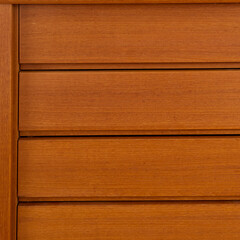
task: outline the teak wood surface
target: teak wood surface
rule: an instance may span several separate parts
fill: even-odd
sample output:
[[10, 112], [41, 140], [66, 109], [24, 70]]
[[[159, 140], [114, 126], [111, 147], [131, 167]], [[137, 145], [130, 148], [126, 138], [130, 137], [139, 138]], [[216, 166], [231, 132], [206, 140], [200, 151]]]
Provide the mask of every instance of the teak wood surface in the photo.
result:
[[139, 203], [102, 203], [46, 204], [32, 204], [19, 206], [18, 226], [18, 240], [57, 240], [61, 239], [74, 240], [80, 239], [89, 240], [107, 240], [105, 239], [118, 240], [134, 239], [143, 240], [157, 240], [161, 239], [168, 240], [198, 240], [202, 239], [207, 240], [239, 240], [240, 232], [240, 204], [236, 202], [216, 202], [208, 203], [199, 202], [193, 203], [189, 202], [175, 203], [158, 202], [147, 203], [141, 202]]
[[84, 71], [24, 72], [20, 73], [19, 117], [20, 131], [25, 132], [43, 131], [47, 136], [47, 131], [53, 132], [61, 131], [63, 135], [69, 131], [84, 132], [97, 130], [101, 132], [126, 131], [141, 133], [160, 130], [160, 132], [174, 130], [218, 130], [218, 134], [225, 130], [239, 130], [240, 114], [240, 70], [167, 70], [165, 71]]
[[17, 7], [10, 5], [0, 5], [0, 240], [16, 240], [16, 223], [17, 201], [17, 104], [17, 67], [17, 11]]
[[115, 69], [122, 70], [138, 70], [136, 69], [143, 70], [156, 70], [175, 69], [173, 70], [180, 69], [217, 69], [240, 69], [240, 63], [225, 62], [221, 63], [194, 63], [186, 62], [184, 63], [139, 63], [135, 64], [131, 63], [110, 63], [112, 64], [96, 63], [97, 64], [89, 63], [86, 64], [82, 63], [71, 63], [73, 64], [67, 63], [63, 64], [59, 63], [43, 64], [39, 63], [35, 64], [20, 64], [21, 70], [117, 70]]
[[229, 62], [233, 63], [240, 62], [240, 20], [239, 16], [240, 4], [171, 4], [164, 4], [148, 5], [69, 5], [65, 6], [59, 5], [21, 5], [20, 10], [20, 64], [27, 64], [57, 64], [95, 63], [116, 64], [130, 64], [178, 63], [222, 63]]
[[[16, 240], [18, 227], [18, 240], [74, 240], [78, 239], [93, 240], [151, 239], [178, 240], [186, 239], [197, 240], [238, 240], [240, 235], [239, 156], [240, 110], [240, 71], [231, 69], [240, 67], [240, 4], [240, 0], [0, 0], [0, 240]], [[234, 134], [234, 136], [124, 137], [24, 138], [19, 141], [19, 195], [17, 195], [18, 85], [19, 58], [22, 70], [105, 69], [124, 69], [120, 71], [62, 71], [22, 72], [20, 82], [20, 134], [27, 136], [85, 135], [158, 134]], [[192, 68], [192, 71], [124, 71], [132, 68], [144, 69], [157, 68]], [[89, 203], [57, 203], [57, 201], [105, 201]], [[36, 204], [21, 203], [17, 214], [18, 200], [25, 202], [40, 201]], [[200, 68], [225, 68], [229, 70], [200, 70]], [[18, 17], [18, 4], [31, 4], [22, 6]], [[198, 201], [176, 201], [172, 200], [202, 200]], [[57, 4], [80, 4], [62, 6]], [[43, 203], [46, 201], [56, 201], [55, 203]], [[18, 57], [18, 44], [21, 52]], [[225, 202], [221, 200], [239, 200]], [[156, 202], [152, 200], [169, 200]]]
[[1, 3], [16, 4], [152, 4], [171, 3], [175, 3], [173, 4], [180, 3], [240, 3], [240, 0], [0, 0], [0, 5]]
[[240, 197], [240, 162], [240, 137], [194, 137], [110, 137], [54, 138], [21, 139], [19, 143], [19, 162], [18, 166], [19, 172], [18, 176], [19, 180], [18, 191], [19, 197], [30, 198], [61, 198], [98, 199], [139, 199], [143, 200], [170, 197], [233, 197]]

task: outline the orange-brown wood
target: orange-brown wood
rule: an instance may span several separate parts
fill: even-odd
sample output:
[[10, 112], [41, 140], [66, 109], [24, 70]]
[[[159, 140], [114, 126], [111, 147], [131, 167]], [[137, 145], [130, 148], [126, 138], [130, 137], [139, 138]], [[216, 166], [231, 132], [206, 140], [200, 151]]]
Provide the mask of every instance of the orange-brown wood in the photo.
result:
[[185, 70], [173, 71], [167, 70], [165, 71], [90, 71], [70, 72], [66, 71], [52, 72], [22, 72], [20, 76], [20, 130], [24, 132], [39, 131], [84, 131], [101, 131], [132, 131], [141, 132], [172, 130], [216, 130], [232, 130], [240, 130], [240, 124], [240, 70], [218, 70], [204, 71]]
[[201, 239], [208, 240], [238, 240], [240, 233], [240, 204], [236, 202], [194, 203], [189, 202], [179, 203], [170, 203], [162, 202], [143, 203], [85, 203], [81, 204], [77, 203], [73, 204], [32, 204], [26, 205], [21, 204], [19, 208], [18, 225], [18, 240], [57, 240], [61, 239], [74, 240], [78, 239], [91, 240], [104, 240], [108, 239], [115, 240], [135, 239], [142, 240], [156, 240], [160, 239], [169, 240], [181, 240], [186, 239], [197, 240]]
[[54, 138], [22, 139], [19, 143], [19, 180], [18, 191], [19, 197], [56, 197], [78, 197], [83, 199], [118, 199], [155, 199], [165, 197], [240, 197], [239, 187], [240, 183], [240, 137], [115, 137], [89, 137], [87, 138]]
[[231, 63], [227, 62], [229, 63], [174, 63], [167, 63], [147, 64], [145, 63], [141, 64], [100, 64], [102, 63], [96, 64], [70, 64], [21, 64], [20, 68], [22, 69], [20, 70], [86, 70], [91, 69], [95, 70], [102, 69], [106, 70], [107, 69], [121, 69], [125, 70], [128, 69], [138, 69], [142, 70], [143, 69], [213, 69], [240, 68], [240, 63]]
[[37, 202], [41, 203], [48, 202], [96, 202], [96, 201], [100, 202], [104, 202], [108, 201], [117, 202], [121, 201], [122, 202], [145, 201], [168, 201], [170, 202], [177, 201], [181, 202], [186, 201], [195, 201], [193, 202], [200, 201], [231, 201], [235, 200], [237, 201], [239, 200], [239, 196], [190, 196], [170, 196], [164, 197], [166, 196], [150, 197], [131, 197], [127, 196], [129, 197], [19, 197], [18, 200], [21, 203], [30, 203]]
[[240, 62], [240, 15], [240, 4], [165, 4], [153, 5], [69, 5], [65, 6], [57, 5], [22, 5], [20, 13], [20, 63], [101, 63], [148, 63], [152, 63], [215, 62]]
[[144, 4], [168, 3], [240, 3], [240, 0], [0, 0], [0, 5], [1, 3], [22, 4]]
[[10, 5], [0, 5], [0, 240], [12, 240], [16, 239], [16, 219], [17, 197], [17, 182], [16, 184], [17, 174], [16, 170], [17, 162], [16, 158], [17, 144], [17, 73], [17, 43], [16, 39], [17, 33], [17, 7]]
[[183, 136], [190, 135], [220, 135], [218, 134], [225, 135], [235, 135], [240, 134], [240, 130], [230, 130], [220, 129], [218, 130], [154, 130], [137, 130], [139, 131], [133, 130], [125, 130], [121, 131], [113, 130], [101, 131], [97, 130], [93, 131], [85, 130], [80, 130], [58, 131], [60, 130], [54, 131], [22, 131], [20, 132], [20, 136], [24, 137], [39, 136], [93, 136], [97, 135], [112, 136], [127, 136], [131, 135], [135, 136], [140, 135], [148, 135], [152, 136], [161, 135], [167, 136], [172, 135], [185, 135]]

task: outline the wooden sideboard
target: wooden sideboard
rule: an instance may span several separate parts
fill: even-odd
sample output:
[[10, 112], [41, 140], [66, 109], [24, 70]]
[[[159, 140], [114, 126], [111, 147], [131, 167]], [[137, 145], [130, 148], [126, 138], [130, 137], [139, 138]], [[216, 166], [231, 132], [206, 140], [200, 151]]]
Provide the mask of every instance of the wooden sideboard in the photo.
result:
[[240, 0], [37, 0], [0, 0], [0, 240], [96, 240], [150, 239], [181, 240], [185, 239], [198, 240], [238, 240], [240, 236], [240, 25]]

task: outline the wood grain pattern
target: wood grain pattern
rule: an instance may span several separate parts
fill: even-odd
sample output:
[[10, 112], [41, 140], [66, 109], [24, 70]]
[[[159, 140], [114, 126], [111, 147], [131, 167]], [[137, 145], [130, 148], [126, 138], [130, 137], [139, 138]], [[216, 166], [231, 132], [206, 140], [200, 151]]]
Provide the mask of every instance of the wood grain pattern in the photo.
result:
[[15, 4], [147, 4], [176, 3], [240, 3], [240, 0], [0, 0], [0, 4], [6, 4], [4, 3]]
[[147, 197], [133, 197], [129, 196], [127, 197], [19, 197], [18, 199], [19, 203], [31, 203], [60, 202], [110, 202], [108, 201], [115, 202], [124, 202], [143, 201], [147, 202], [156, 201], [165, 201], [172, 202], [177, 201], [181, 202], [186, 201], [191, 201], [195, 202], [200, 201], [207, 201], [211, 202], [216, 201], [239, 201], [239, 196], [163, 196], [153, 197], [155, 196]]
[[95, 135], [104, 136], [140, 136], [138, 135], [154, 136], [165, 135], [163, 136], [178, 135], [182, 135], [186, 136], [191, 135], [206, 135], [204, 136], [211, 135], [240, 135], [240, 129], [238, 130], [231, 130], [220, 129], [216, 130], [136, 130], [120, 130], [122, 131], [114, 130], [103, 130], [101, 131], [97, 130], [93, 131], [89, 130], [70, 130], [64, 131], [66, 130], [60, 131], [62, 130], [52, 131], [21, 131], [19, 136], [26, 137], [50, 136], [97, 136]]
[[160, 69], [158, 70], [165, 69], [227, 69], [225, 68], [232, 69], [236, 68], [239, 69], [240, 67], [240, 63], [231, 63], [227, 62], [229, 63], [166, 63], [148, 64], [144, 63], [140, 64], [100, 64], [102, 63], [94, 64], [93, 63], [87, 64], [76, 64], [72, 63], [66, 64], [53, 64], [55, 63], [49, 64], [21, 64], [20, 69], [23, 70], [78, 70], [86, 70], [90, 69], [95, 70], [101, 69], [105, 70], [110, 69], [116, 69], [120, 70], [121, 69], [125, 70], [128, 69], [132, 70], [141, 69], [139, 70], [148, 69], [146, 70], [153, 69]]
[[17, 182], [16, 184], [17, 174], [16, 170], [17, 162], [16, 155], [17, 147], [17, 73], [17, 29], [17, 7], [10, 5], [0, 5], [0, 240], [16, 240], [16, 219], [17, 197]]
[[58, 239], [73, 240], [81, 239], [88, 240], [103, 240], [107, 239], [118, 240], [132, 239], [145, 240], [157, 240], [161, 239], [168, 240], [181, 240], [186, 239], [197, 240], [201, 239], [208, 240], [238, 240], [240, 233], [240, 204], [236, 202], [202, 203], [192, 203], [188, 202], [182, 203], [155, 203], [146, 203], [95, 203], [91, 204], [87, 203], [81, 204], [48, 204], [20, 205], [18, 221], [19, 225], [18, 232], [18, 240], [60, 240]]
[[221, 197], [240, 197], [239, 187], [240, 183], [240, 137], [116, 137], [90, 137], [88, 138], [54, 138], [22, 139], [19, 143], [19, 182], [18, 191], [19, 197], [59, 197], [100, 198], [126, 198], [155, 199], [159, 197], [186, 197], [190, 196]]
[[66, 71], [44, 72], [21, 72], [20, 77], [20, 131], [26, 131], [96, 131], [129, 131], [184, 130], [240, 130], [240, 70], [235, 70], [171, 71], [165, 71], [90, 71], [70, 72]]
[[239, 15], [240, 9], [240, 4], [220, 4], [216, 5], [206, 4], [164, 4], [160, 5], [72, 5], [65, 6], [57, 5], [22, 5], [20, 13], [20, 63], [126, 63], [165, 63], [202, 62], [240, 62], [240, 19]]

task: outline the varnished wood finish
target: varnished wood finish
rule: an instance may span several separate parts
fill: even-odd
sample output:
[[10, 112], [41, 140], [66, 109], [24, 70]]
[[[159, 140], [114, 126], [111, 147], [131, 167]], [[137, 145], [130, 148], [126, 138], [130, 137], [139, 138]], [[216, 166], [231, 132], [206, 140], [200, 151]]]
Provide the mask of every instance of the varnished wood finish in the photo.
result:
[[18, 189], [20, 197], [55, 197], [104, 198], [142, 198], [157, 199], [157, 197], [201, 197], [225, 197], [240, 197], [239, 187], [240, 183], [240, 137], [116, 137], [90, 137], [88, 138], [55, 138], [21, 139], [19, 145], [19, 184]]
[[18, 199], [20, 203], [31, 203], [36, 202], [40, 203], [49, 202], [97, 202], [95, 201], [102, 202], [106, 202], [110, 201], [115, 202], [119, 202], [119, 201], [123, 202], [144, 201], [148, 202], [153, 201], [168, 201], [170, 202], [177, 201], [181, 202], [186, 201], [190, 201], [194, 202], [199, 201], [210, 201], [208, 202], [217, 201], [239, 201], [239, 196], [186, 196], [172, 196], [144, 197], [133, 197], [129, 196], [127, 197], [19, 197]]
[[110, 130], [106, 131], [102, 130], [102, 131], [97, 130], [93, 131], [85, 130], [80, 130], [58, 131], [60, 130], [54, 131], [22, 131], [20, 132], [20, 136], [24, 137], [28, 137], [30, 136], [34, 137], [41, 136], [93, 136], [97, 135], [114, 136], [126, 136], [133, 135], [131, 136], [144, 135], [149, 136], [162, 135], [166, 136], [173, 135], [240, 135], [240, 129], [236, 130], [231, 130], [220, 129], [216, 130], [154, 130], [137, 130], [139, 131], [133, 130], [124, 130], [120, 131], [116, 130]]
[[22, 72], [20, 76], [20, 130], [24, 132], [39, 131], [114, 131], [137, 131], [190, 130], [227, 130], [239, 130], [240, 114], [240, 70], [182, 71], [167, 71], [99, 71], [63, 72]]
[[16, 180], [17, 176], [16, 169], [17, 162], [16, 158], [17, 144], [17, 127], [16, 123], [17, 111], [17, 78], [16, 74], [17, 70], [17, 44], [16, 40], [17, 32], [17, 7], [10, 5], [0, 5], [0, 240], [15, 240], [16, 236], [16, 219], [17, 197], [17, 185]]
[[[240, 128], [240, 71], [228, 68], [240, 68], [240, 4], [239, 0], [0, 0], [0, 240], [35, 240], [107, 240], [135, 239], [142, 240], [188, 240], [238, 240], [240, 235], [240, 162]], [[22, 70], [110, 69], [110, 71], [62, 71], [22, 72], [20, 82], [20, 128], [22, 136], [115, 135], [110, 137], [56, 137], [22, 138], [19, 143], [19, 173], [17, 171], [18, 110], [18, 37], [20, 37], [20, 58]], [[232, 136], [178, 136], [185, 134], [235, 134]], [[18, 36], [18, 6], [1, 3], [22, 4], [20, 14], [20, 31]], [[141, 69], [186, 69], [179, 71], [138, 71]], [[148, 136], [115, 136], [124, 135], [179, 135], [158, 137]], [[199, 70], [201, 69], [225, 68], [230, 70]], [[17, 201], [24, 202], [20, 204], [17, 223]], [[57, 4], [84, 4], [62, 6]], [[31, 4], [55, 4], [45, 6]], [[140, 69], [137, 71], [129, 71], [125, 69]], [[205, 3], [230, 3], [226, 4], [209, 4]], [[185, 3], [181, 4], [167, 4], [163, 3]], [[19, 190], [17, 199], [17, 183]]]
[[166, 69], [224, 69], [228, 68], [229, 69], [240, 68], [240, 63], [174, 63], [169, 63], [147, 64], [146, 63], [140, 64], [100, 64], [102, 63], [96, 64], [76, 64], [72, 63], [74, 64], [21, 64], [20, 68], [22, 69], [20, 70], [86, 70], [91, 69], [95, 70], [102, 69], [106, 70], [107, 69], [124, 69], [122, 70], [129, 69], [161, 69], [159, 70]]
[[68, 204], [51, 204], [39, 205], [41, 204], [20, 205], [18, 221], [19, 225], [18, 232], [18, 240], [57, 240], [61, 239], [74, 240], [78, 239], [91, 240], [103, 240], [107, 239], [116, 240], [134, 239], [143, 240], [156, 240], [160, 239], [169, 240], [181, 240], [186, 239], [197, 240], [201, 239], [208, 240], [238, 240], [240, 233], [240, 204], [235, 202], [195, 203], [183, 202], [185, 203], [154, 203], [100, 203]]
[[94, 63], [131, 63], [161, 63], [206, 62], [240, 62], [240, 15], [240, 4], [234, 4], [157, 4], [155, 5], [70, 5], [65, 6], [57, 5], [22, 5], [20, 13], [20, 63]]
[[0, 4], [4, 3], [15, 4], [149, 4], [174, 3], [240, 3], [240, 0], [0, 0]]

